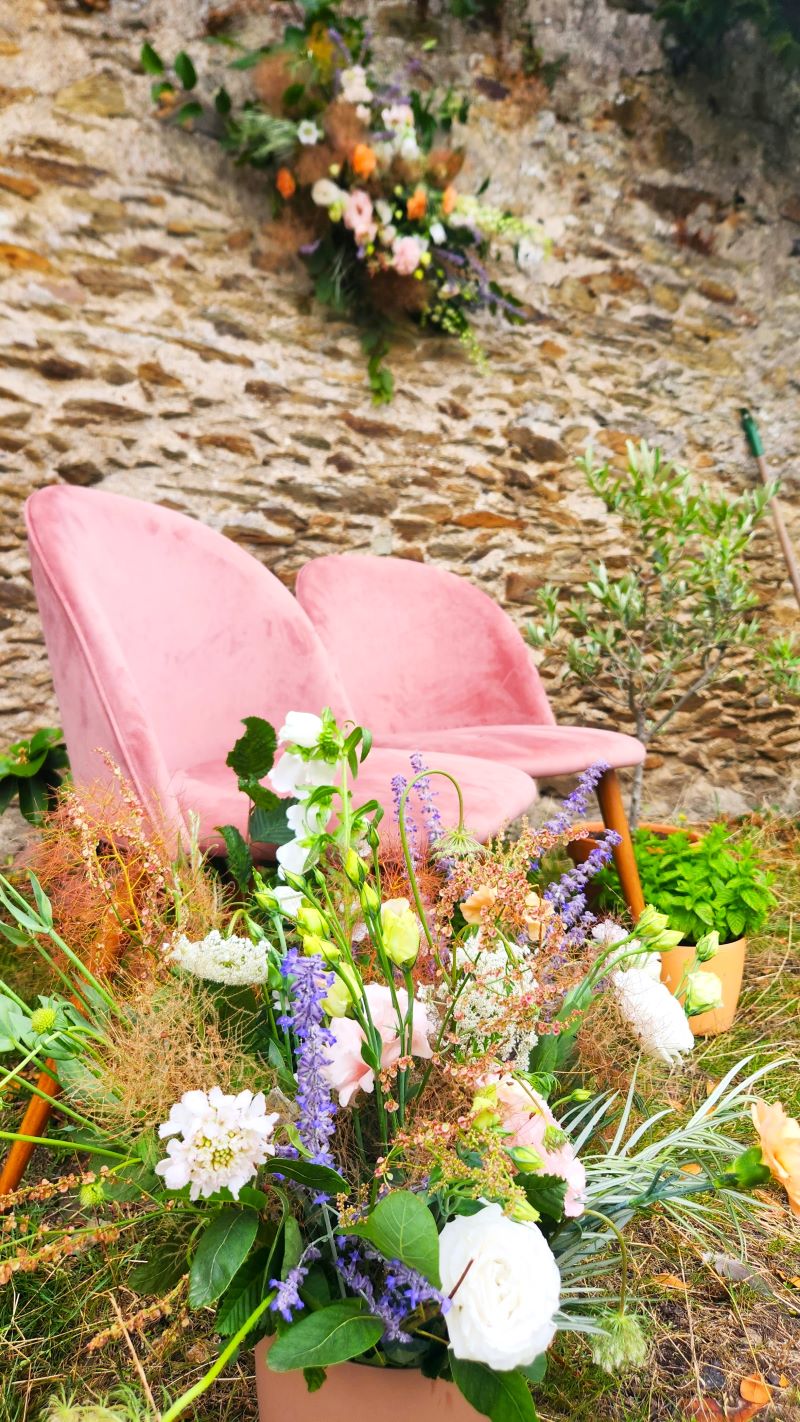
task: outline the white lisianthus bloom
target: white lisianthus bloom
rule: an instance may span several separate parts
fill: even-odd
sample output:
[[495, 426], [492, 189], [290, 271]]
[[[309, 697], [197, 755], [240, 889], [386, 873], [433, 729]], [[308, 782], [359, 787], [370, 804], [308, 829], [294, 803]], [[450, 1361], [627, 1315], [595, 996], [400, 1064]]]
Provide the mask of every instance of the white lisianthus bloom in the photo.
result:
[[297, 133], [298, 140], [301, 144], [307, 146], [311, 146], [317, 144], [323, 135], [314, 120], [307, 119], [302, 121], [298, 124]]
[[192, 942], [183, 934], [172, 946], [166, 945], [168, 960], [186, 972], [209, 981], [231, 985], [251, 985], [266, 982], [268, 973], [268, 944], [265, 939], [255, 944], [249, 937], [233, 936], [225, 939], [215, 928], [199, 942]]
[[341, 71], [339, 78], [341, 86], [341, 96], [348, 103], [356, 104], [369, 103], [373, 96], [372, 92], [367, 82], [366, 72], [362, 65], [355, 65]]
[[330, 179], [321, 178], [314, 183], [311, 189], [312, 200], [316, 205], [327, 208], [344, 203], [347, 196], [346, 192]]
[[446, 1296], [459, 1285], [445, 1318], [453, 1354], [460, 1359], [483, 1363], [497, 1372], [527, 1366], [546, 1351], [556, 1332], [554, 1317], [559, 1307], [561, 1280], [556, 1261], [540, 1229], [532, 1222], [510, 1220], [494, 1202], [472, 1215], [458, 1217], [446, 1224], [440, 1235], [440, 1267], [442, 1290]]
[[679, 1061], [682, 1054], [693, 1050], [694, 1040], [683, 1006], [664, 984], [656, 981], [644, 969], [631, 968], [612, 973], [611, 979], [620, 1011], [639, 1040], [644, 1052], [672, 1063]]
[[255, 1174], [258, 1168], [276, 1150], [270, 1142], [279, 1114], [266, 1112], [264, 1095], [245, 1090], [236, 1095], [224, 1093], [215, 1085], [209, 1092], [195, 1090], [184, 1093], [180, 1101], [172, 1106], [168, 1120], [159, 1127], [159, 1137], [179, 1137], [169, 1141], [166, 1157], [155, 1166], [156, 1173], [163, 1176], [167, 1189], [178, 1190], [190, 1184], [190, 1199], [207, 1198], [225, 1187], [237, 1198], [240, 1190]]
[[695, 970], [687, 974], [686, 983], [687, 991], [685, 1001], [685, 1010], [690, 1017], [721, 1007], [723, 999], [723, 989], [721, 980], [717, 974], [711, 971]]
[[323, 730], [323, 723], [321, 717], [313, 713], [298, 711], [289, 711], [286, 716], [285, 722], [278, 732], [278, 743], [289, 743], [297, 745], [304, 749], [313, 749], [319, 741]]
[[442, 222], [436, 221], [431, 224], [429, 231], [431, 241], [436, 245], [442, 245], [446, 239], [446, 232]]
[[307, 865], [311, 851], [311, 845], [300, 839], [296, 838], [276, 848], [276, 859], [281, 868], [286, 872], [302, 876]]
[[296, 796], [300, 798], [310, 790], [319, 786], [332, 784], [337, 768], [318, 758], [306, 760], [290, 752], [286, 752], [269, 773], [269, 779], [274, 790], [279, 794]]

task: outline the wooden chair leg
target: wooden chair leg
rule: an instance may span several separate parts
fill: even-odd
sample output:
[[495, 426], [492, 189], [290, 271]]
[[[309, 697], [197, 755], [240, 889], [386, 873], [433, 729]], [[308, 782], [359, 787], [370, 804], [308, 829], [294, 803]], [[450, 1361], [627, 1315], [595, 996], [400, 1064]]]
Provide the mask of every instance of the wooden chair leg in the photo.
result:
[[605, 828], [616, 831], [620, 838], [620, 842], [613, 852], [615, 862], [624, 898], [635, 921], [644, 909], [645, 904], [618, 777], [614, 769], [609, 769], [602, 776], [597, 786], [597, 796]]
[[[111, 972], [120, 952], [125, 924], [130, 915], [130, 902], [122, 914], [122, 895], [118, 895], [107, 911], [90, 962], [91, 971], [103, 976]], [[31, 1097], [19, 1128], [19, 1135], [42, 1137], [61, 1087], [55, 1077], [55, 1063], [49, 1059], [46, 1064], [48, 1070], [39, 1075], [36, 1087], [49, 1098], [37, 1095]], [[29, 1140], [13, 1142], [0, 1172], [0, 1196], [11, 1193], [19, 1187], [35, 1147]]]

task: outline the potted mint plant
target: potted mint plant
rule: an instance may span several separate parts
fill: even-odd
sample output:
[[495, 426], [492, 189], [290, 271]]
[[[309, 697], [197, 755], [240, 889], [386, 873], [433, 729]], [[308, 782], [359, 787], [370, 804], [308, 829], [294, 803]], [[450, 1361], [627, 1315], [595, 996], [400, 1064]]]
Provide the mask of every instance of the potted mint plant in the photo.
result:
[[[733, 843], [728, 826], [716, 823], [704, 834], [680, 829], [665, 835], [661, 830], [642, 828], [634, 832], [634, 850], [646, 902], [667, 915], [672, 928], [682, 933], [682, 943], [662, 955], [662, 979], [684, 1002], [694, 1035], [714, 1035], [732, 1026], [740, 991], [748, 936], [759, 931], [775, 902], [770, 875], [765, 871], [754, 842], [748, 837]], [[605, 908], [619, 904], [621, 892], [613, 870], [604, 870], [599, 899]]]

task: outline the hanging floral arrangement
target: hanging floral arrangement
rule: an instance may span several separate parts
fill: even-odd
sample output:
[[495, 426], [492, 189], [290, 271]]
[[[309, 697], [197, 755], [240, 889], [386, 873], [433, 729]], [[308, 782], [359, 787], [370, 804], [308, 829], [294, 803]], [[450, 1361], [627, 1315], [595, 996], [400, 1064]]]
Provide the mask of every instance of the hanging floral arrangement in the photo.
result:
[[402, 319], [457, 337], [478, 364], [485, 360], [473, 323], [476, 313], [484, 309], [515, 324], [526, 320], [526, 307], [497, 282], [490, 271], [495, 240], [517, 250], [521, 242], [543, 241], [539, 227], [481, 202], [486, 182], [476, 194], [465, 194], [454, 186], [465, 156], [453, 141], [453, 124], [467, 120], [469, 101], [453, 92], [420, 91], [408, 77], [422, 67], [412, 59], [403, 78], [378, 76], [363, 20], [339, 14], [339, 0], [304, 5], [301, 23], [287, 25], [279, 43], [248, 51], [228, 37], [224, 42], [238, 51], [231, 68], [251, 71], [254, 94], [238, 104], [223, 86], [207, 106], [196, 97], [197, 73], [188, 54], [179, 53], [170, 72], [150, 44], [142, 47], [141, 66], [154, 77], [151, 93], [162, 117], [212, 133], [236, 159], [264, 175], [276, 219], [284, 225], [313, 280], [316, 299], [336, 311], [347, 314], [360, 326], [374, 401], [381, 404], [393, 398], [393, 378], [385, 363], [394, 326]]

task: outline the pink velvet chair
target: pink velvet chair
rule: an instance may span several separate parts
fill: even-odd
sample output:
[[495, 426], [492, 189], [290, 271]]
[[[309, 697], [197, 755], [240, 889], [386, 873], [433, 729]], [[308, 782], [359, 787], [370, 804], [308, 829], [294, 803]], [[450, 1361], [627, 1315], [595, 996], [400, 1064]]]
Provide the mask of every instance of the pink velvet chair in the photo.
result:
[[602, 760], [609, 766], [597, 788], [604, 823], [623, 837], [615, 857], [628, 904], [636, 914], [644, 906], [616, 769], [641, 763], [646, 748], [632, 736], [603, 729], [557, 725], [545, 691], [525, 643], [509, 617], [489, 597], [465, 579], [437, 567], [399, 558], [334, 554], [306, 564], [298, 575], [296, 595], [316, 628], [337, 669], [359, 719], [372, 728], [378, 746], [396, 746], [421, 740], [433, 751], [487, 757], [519, 768], [536, 777], [577, 773]]
[[[111, 774], [96, 749], [108, 750], [147, 807], [154, 806], [176, 834], [184, 833], [190, 810], [199, 814], [202, 847], [218, 847], [217, 826], [230, 823], [245, 831], [248, 804], [225, 760], [248, 714], [259, 714], [279, 726], [290, 709], [319, 711], [328, 704], [340, 719], [352, 716], [349, 698], [308, 618], [283, 584], [237, 545], [200, 522], [156, 505], [95, 490], [53, 485], [33, 494], [26, 505], [32, 572], [75, 783], [110, 782]], [[527, 809], [535, 797], [535, 784], [523, 771], [491, 761], [453, 755], [413, 744], [374, 750], [359, 772], [357, 787], [361, 802], [374, 798], [390, 810], [392, 776], [410, 773], [409, 752], [420, 748], [430, 764], [451, 772], [463, 787], [468, 825], [484, 840]], [[455, 823], [456, 794], [444, 777], [435, 782], [445, 823]]]

